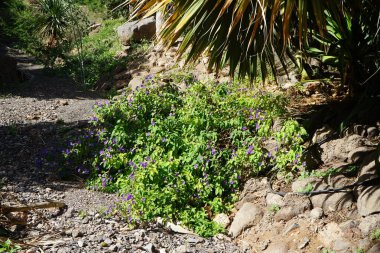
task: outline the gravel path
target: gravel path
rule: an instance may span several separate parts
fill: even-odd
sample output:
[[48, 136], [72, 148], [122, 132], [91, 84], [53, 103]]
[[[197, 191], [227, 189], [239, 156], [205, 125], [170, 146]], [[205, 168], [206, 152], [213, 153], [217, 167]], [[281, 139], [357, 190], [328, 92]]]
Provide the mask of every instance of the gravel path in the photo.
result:
[[102, 99], [95, 93], [81, 90], [78, 85], [66, 79], [47, 75], [39, 65], [34, 64], [32, 58], [11, 52], [19, 62], [19, 66], [31, 79], [0, 92], [0, 200], [2, 204], [12, 205], [29, 204], [51, 200], [65, 202], [67, 209], [47, 209], [31, 211], [27, 213], [16, 213], [13, 218], [27, 223], [23, 225], [15, 225], [15, 222], [9, 222], [10, 217], [0, 216], [0, 238], [9, 237], [24, 248], [19, 252], [68, 252], [217, 252], [240, 252], [238, 247], [226, 236], [221, 235], [205, 240], [195, 235], [174, 233], [158, 224], [150, 224], [138, 229], [130, 230], [127, 224], [115, 217], [104, 217], [104, 210], [118, 200], [117, 196], [84, 189], [83, 179], [73, 177], [61, 172], [58, 161], [62, 147], [66, 146], [67, 136], [76, 136], [87, 123], [87, 119], [92, 115], [92, 106]]

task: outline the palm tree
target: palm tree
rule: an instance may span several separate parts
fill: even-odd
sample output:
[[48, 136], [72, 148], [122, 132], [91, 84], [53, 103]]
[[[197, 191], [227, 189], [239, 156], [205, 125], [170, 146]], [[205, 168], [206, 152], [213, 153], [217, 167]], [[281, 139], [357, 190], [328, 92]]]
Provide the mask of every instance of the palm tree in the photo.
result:
[[[379, 1], [373, 0], [343, 1], [339, 0], [201, 0], [130, 0], [125, 3], [137, 3], [134, 16], [149, 16], [161, 9], [165, 9], [168, 5], [172, 5], [173, 14], [166, 20], [160, 38], [166, 46], [173, 44], [182, 35], [184, 38], [179, 50], [180, 55], [188, 51], [187, 61], [193, 61], [199, 57], [205, 52], [209, 55], [209, 68], [218, 71], [227, 63], [230, 68], [230, 73], [233, 77], [236, 71], [240, 77], [248, 76], [253, 80], [260, 74], [264, 78], [271, 72], [276, 76], [276, 62], [280, 62], [286, 70], [285, 58], [297, 49], [303, 52], [310, 46], [321, 40], [317, 40], [316, 35], [325, 38], [329, 31], [328, 19], [333, 20], [340, 32], [347, 34], [347, 19], [353, 32], [357, 38], [350, 37], [351, 41], [345, 41], [346, 44], [356, 40], [363, 40], [368, 37], [378, 38], [376, 26], [373, 22], [378, 19], [380, 7]], [[344, 83], [350, 82], [357, 77], [346, 74], [357, 59], [351, 57], [350, 61], [341, 61], [345, 66], [341, 67]], [[371, 45], [360, 45], [375, 48], [370, 54], [380, 56], [379, 39]], [[322, 43], [320, 47], [325, 48], [327, 43]], [[349, 50], [360, 44], [354, 43]], [[369, 27], [373, 27], [368, 31], [362, 30]], [[379, 56], [376, 63], [380, 63]], [[333, 40], [330, 45], [337, 42]], [[356, 81], [352, 84], [360, 83]]]

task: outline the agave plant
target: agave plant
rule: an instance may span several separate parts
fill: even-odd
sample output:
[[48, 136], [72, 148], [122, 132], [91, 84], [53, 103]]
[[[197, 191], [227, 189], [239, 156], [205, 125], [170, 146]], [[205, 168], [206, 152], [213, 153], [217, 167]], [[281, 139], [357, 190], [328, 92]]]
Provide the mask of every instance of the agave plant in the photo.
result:
[[[345, 30], [345, 20], [347, 16], [354, 17], [353, 13], [357, 13], [366, 22], [373, 22], [374, 13], [379, 11], [379, 4], [370, 0], [352, 1], [330, 0], [311, 1], [307, 0], [174, 0], [130, 0], [125, 3], [133, 3], [137, 4], [133, 17], [148, 16], [171, 5], [172, 14], [166, 21], [163, 27], [160, 38], [166, 46], [173, 44], [182, 35], [184, 38], [179, 50], [180, 55], [187, 51], [189, 52], [187, 60], [192, 62], [204, 53], [209, 55], [209, 68], [219, 70], [227, 63], [230, 68], [230, 73], [233, 77], [236, 73], [241, 77], [248, 76], [253, 79], [260, 74], [264, 78], [271, 72], [276, 76], [276, 62], [280, 62], [286, 70], [285, 60], [288, 49], [295, 50], [304, 50], [315, 41], [315, 35], [325, 38], [328, 32], [328, 18], [334, 21], [341, 31]], [[374, 11], [368, 13], [368, 8], [370, 4], [375, 5]], [[372, 18], [362, 17], [367, 14]], [[360, 13], [365, 9], [367, 13]], [[367, 23], [368, 27], [373, 23]]]
[[58, 43], [60, 39], [63, 39], [67, 31], [72, 24], [73, 18], [73, 10], [72, 6], [69, 1], [65, 0], [39, 0], [36, 4], [38, 18], [37, 21], [37, 26], [40, 33], [47, 41], [48, 46], [53, 47]]

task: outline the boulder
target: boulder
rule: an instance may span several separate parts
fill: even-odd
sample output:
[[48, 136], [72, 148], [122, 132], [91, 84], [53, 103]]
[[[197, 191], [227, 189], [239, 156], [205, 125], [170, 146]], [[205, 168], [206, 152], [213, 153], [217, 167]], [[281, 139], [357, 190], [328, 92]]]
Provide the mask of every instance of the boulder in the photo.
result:
[[266, 197], [266, 202], [267, 206], [269, 206], [270, 207], [275, 205], [280, 207], [284, 206], [284, 204], [283, 197], [279, 195], [271, 193], [268, 193]]
[[263, 211], [256, 205], [253, 203], [244, 203], [238, 212], [237, 212], [229, 230], [229, 234], [233, 237], [237, 237], [243, 230], [258, 223], [261, 219], [263, 215]]
[[283, 201], [286, 205], [280, 209], [275, 215], [274, 218], [277, 222], [282, 220], [287, 221], [298, 215], [303, 213], [307, 210], [310, 210], [311, 206], [310, 200], [305, 196], [300, 196], [288, 194], [284, 197]]
[[135, 77], [129, 82], [128, 87], [132, 89], [132, 90], [136, 90], [137, 87], [141, 86], [141, 85], [143, 82], [143, 78], [141, 77]]
[[224, 228], [225, 228], [230, 224], [230, 220], [228, 216], [228, 215], [221, 213], [222, 214], [217, 214], [213, 220], [215, 222], [220, 225]]
[[325, 248], [328, 248], [333, 250], [337, 252], [348, 252], [353, 249], [353, 246], [350, 241], [344, 238], [344, 234], [342, 230], [338, 225], [337, 223], [333, 222], [332, 223], [328, 223], [325, 227], [318, 232], [318, 238], [321, 242]]
[[264, 200], [268, 192], [268, 182], [267, 178], [252, 178], [247, 181], [241, 194], [240, 195], [239, 201], [236, 205], [236, 209], [240, 209], [244, 203], [249, 202], [253, 202], [257, 200], [262, 198]]
[[358, 198], [357, 203], [358, 213], [362, 216], [367, 216], [376, 213], [380, 213], [380, 186], [378, 185], [376, 186], [372, 186], [364, 188], [361, 192]]
[[368, 253], [376, 253], [380, 252], [380, 242], [378, 243], [376, 243], [371, 249], [366, 252]]
[[120, 40], [122, 44], [126, 46], [129, 45], [132, 40], [138, 42], [144, 39], [152, 39], [156, 34], [156, 23], [155, 18], [154, 16], [136, 21], [127, 22], [117, 28], [117, 33]]
[[285, 242], [279, 242], [277, 243], [271, 244], [267, 250], [266, 249], [265, 253], [288, 253], [289, 247], [287, 243]]
[[348, 161], [349, 155], [351, 151], [361, 147], [365, 146], [365, 141], [362, 136], [353, 134], [355, 135], [344, 136], [346, 137], [334, 140], [325, 143], [320, 146], [322, 150], [321, 159], [325, 164], [327, 164], [339, 161], [344, 162]]
[[[350, 208], [352, 206], [353, 202], [353, 196], [351, 193], [347, 192], [337, 192], [335, 193], [319, 194], [311, 196], [311, 201], [314, 208], [318, 207], [322, 208], [324, 212], [335, 211], [339, 211], [346, 208]], [[316, 190], [325, 190], [331, 188], [330, 186], [324, 183], [320, 183], [322, 184], [317, 185], [315, 189]]]
[[359, 228], [361, 232], [363, 237], [366, 237], [376, 229], [380, 227], [380, 214], [374, 214], [361, 219], [358, 228]]

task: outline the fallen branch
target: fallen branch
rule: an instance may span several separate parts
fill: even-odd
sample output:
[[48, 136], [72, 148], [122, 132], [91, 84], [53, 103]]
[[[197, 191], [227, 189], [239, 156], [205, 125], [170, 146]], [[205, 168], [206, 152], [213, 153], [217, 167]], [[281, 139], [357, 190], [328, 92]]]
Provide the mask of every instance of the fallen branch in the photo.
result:
[[55, 208], [65, 208], [66, 206], [66, 204], [62, 202], [51, 201], [48, 201], [44, 202], [27, 205], [11, 206], [1, 205], [0, 203], [0, 213], [5, 215], [6, 214], [14, 212], [24, 212], [38, 209]]

